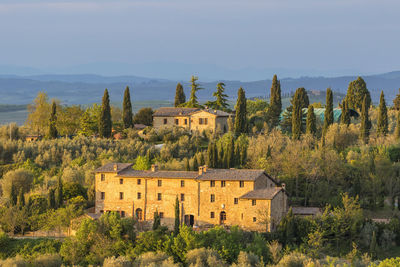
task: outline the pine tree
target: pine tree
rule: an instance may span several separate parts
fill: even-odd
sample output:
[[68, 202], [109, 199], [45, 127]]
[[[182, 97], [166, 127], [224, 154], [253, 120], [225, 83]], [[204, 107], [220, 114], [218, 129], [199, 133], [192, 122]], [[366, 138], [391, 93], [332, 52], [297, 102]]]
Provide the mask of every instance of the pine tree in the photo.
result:
[[400, 111], [397, 111], [397, 118], [395, 132], [395, 137], [397, 140], [400, 139]]
[[378, 136], [386, 136], [388, 132], [388, 117], [386, 104], [383, 91], [381, 91], [379, 107], [378, 112], [377, 131]]
[[51, 113], [49, 121], [49, 130], [48, 134], [49, 138], [53, 139], [57, 138], [58, 134], [58, 132], [56, 126], [57, 120], [56, 109], [57, 107], [55, 101], [53, 101], [51, 109]]
[[177, 107], [185, 103], [186, 102], [186, 98], [183, 87], [181, 84], [182, 83], [178, 83], [176, 87], [175, 101], [174, 106]]
[[186, 171], [190, 171], [190, 167], [189, 160], [188, 158], [185, 158], [185, 169]]
[[369, 119], [368, 110], [369, 110], [368, 105], [367, 96], [364, 96], [364, 98], [361, 110], [361, 120], [360, 135], [360, 139], [363, 140], [364, 143], [368, 143], [371, 125], [371, 123]]
[[269, 111], [270, 127], [272, 128], [278, 126], [280, 119], [280, 115], [282, 110], [281, 93], [281, 87], [280, 82], [277, 78], [277, 74], [273, 76], [272, 85], [270, 91], [270, 108], [269, 106], [270, 113]]
[[161, 225], [161, 220], [157, 209], [155, 213], [154, 211], [154, 217], [152, 229], [153, 231], [158, 229]]
[[229, 96], [224, 93], [225, 89], [225, 84], [221, 82], [219, 83], [218, 83], [216, 88], [216, 92], [213, 93], [213, 96], [217, 99], [214, 101], [208, 101], [205, 105], [209, 107], [214, 109], [226, 111], [230, 111], [229, 108], [228, 100], [227, 99], [228, 97]]
[[63, 206], [63, 186], [61, 178], [59, 176], [58, 180], [58, 184], [56, 190], [56, 207], [59, 208]]
[[49, 191], [48, 198], [48, 206], [50, 209], [54, 209], [56, 208], [56, 204], [55, 191], [54, 189], [50, 189]]
[[198, 171], [199, 164], [198, 163], [197, 157], [195, 154], [193, 162], [193, 169], [194, 171]]
[[197, 84], [198, 77], [194, 76], [192, 76], [191, 79], [191, 93], [189, 101], [186, 103], [186, 107], [197, 108], [195, 107], [200, 107], [196, 94], [197, 92], [198, 91], [202, 89], [198, 83]]
[[349, 85], [346, 97], [346, 101], [350, 109], [354, 109], [361, 110], [363, 102], [364, 97], [368, 98], [366, 103], [368, 110], [371, 104], [371, 98], [365, 82], [361, 77], [358, 77], [357, 79], [349, 83]]
[[175, 217], [174, 230], [174, 234], [176, 237], [179, 233], [180, 221], [180, 212], [179, 201], [178, 196], [176, 196], [175, 207]]
[[349, 125], [351, 121], [350, 115], [350, 111], [346, 100], [343, 100], [342, 103], [342, 107], [341, 122], [342, 124]]
[[11, 185], [10, 196], [10, 200], [11, 206], [15, 206], [17, 203], [18, 197], [17, 190], [14, 184]]
[[111, 113], [109, 96], [108, 91], [109, 90], [105, 89], [102, 101], [101, 113], [99, 123], [99, 133], [100, 137], [107, 138], [111, 138], [112, 128]]
[[314, 107], [311, 105], [309, 105], [307, 113], [306, 128], [306, 133], [315, 136], [316, 132], [316, 117], [314, 111]]
[[292, 104], [293, 108], [292, 113], [292, 138], [295, 140], [301, 139], [300, 138], [302, 130], [301, 128], [302, 124], [302, 100], [303, 102], [302, 93], [302, 88], [298, 88], [300, 89], [297, 89], [295, 94], [292, 100]]
[[324, 135], [327, 131], [330, 125], [333, 124], [334, 120], [333, 111], [333, 99], [332, 90], [329, 88], [328, 87], [326, 94], [326, 107], [324, 115], [324, 120], [323, 131]]
[[25, 200], [23, 190], [23, 188], [20, 188], [18, 197], [17, 201], [17, 205], [20, 210], [25, 206]]
[[247, 115], [246, 105], [246, 101], [245, 92], [241, 86], [238, 91], [238, 95], [236, 107], [235, 126], [235, 135], [239, 135], [242, 133], [247, 133], [248, 128], [247, 124], [247, 120], [246, 113]]
[[399, 94], [397, 94], [393, 101], [393, 106], [395, 110], [399, 111], [400, 109], [400, 88], [399, 90]]
[[124, 93], [123, 104], [123, 121], [124, 127], [125, 129], [132, 128], [133, 126], [133, 117], [131, 99], [130, 94], [130, 90], [128, 86], [127, 86]]

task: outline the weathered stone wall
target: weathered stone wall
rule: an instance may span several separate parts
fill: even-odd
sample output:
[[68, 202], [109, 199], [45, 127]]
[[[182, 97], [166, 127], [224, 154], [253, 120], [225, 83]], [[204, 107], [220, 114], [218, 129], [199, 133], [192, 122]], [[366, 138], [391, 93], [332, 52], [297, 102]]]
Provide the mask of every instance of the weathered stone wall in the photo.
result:
[[[190, 127], [191, 121], [190, 116], [185, 116], [167, 117], [168, 116], [162, 117], [158, 116], [154, 116], [153, 119], [153, 126], [154, 128], [167, 127], [178, 126], [190, 129]], [[164, 124], [164, 119], [168, 120], [167, 121], [167, 124]], [[178, 120], [178, 124], [176, 124], [176, 120]], [[185, 123], [185, 119], [187, 123], [186, 125]]]

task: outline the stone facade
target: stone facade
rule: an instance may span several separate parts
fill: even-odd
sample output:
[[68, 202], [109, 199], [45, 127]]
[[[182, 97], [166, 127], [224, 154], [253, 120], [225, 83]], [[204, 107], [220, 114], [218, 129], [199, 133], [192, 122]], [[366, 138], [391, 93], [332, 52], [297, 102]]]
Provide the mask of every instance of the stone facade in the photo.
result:
[[95, 211], [97, 214], [109, 211], [117, 211], [123, 216], [136, 216], [139, 220], [151, 222], [156, 211], [160, 214], [162, 225], [173, 228], [175, 216], [175, 205], [177, 196], [180, 204], [180, 222], [188, 225], [195, 226], [215, 225], [224, 224], [230, 226], [237, 225], [247, 230], [256, 231], [272, 231], [287, 211], [287, 196], [284, 188], [278, 187], [276, 181], [261, 170], [243, 170], [233, 169], [225, 170], [209, 169], [205, 166], [200, 168], [199, 172], [173, 171], [159, 171], [156, 166], [152, 166], [152, 170], [146, 171], [138, 171], [132, 170], [131, 165], [118, 163], [106, 165], [96, 170], [96, 177], [95, 181], [96, 191]]
[[209, 109], [187, 108], [159, 108], [153, 115], [153, 125], [155, 128], [176, 126], [185, 128], [190, 130], [197, 131], [201, 131], [206, 130], [226, 132], [228, 129], [228, 118], [231, 117], [233, 118], [234, 115], [222, 111]]

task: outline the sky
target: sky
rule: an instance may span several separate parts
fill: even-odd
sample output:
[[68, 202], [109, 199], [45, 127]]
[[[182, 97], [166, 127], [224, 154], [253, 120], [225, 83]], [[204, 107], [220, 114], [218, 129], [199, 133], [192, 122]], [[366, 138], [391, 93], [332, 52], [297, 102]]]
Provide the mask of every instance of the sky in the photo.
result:
[[20, 67], [30, 67], [32, 72], [53, 73], [94, 73], [106, 75], [133, 75], [172, 79], [184, 78], [190, 73], [204, 74], [204, 79], [223, 79], [254, 80], [268, 78], [274, 73], [289, 77], [326, 75], [331, 76], [381, 73], [400, 70], [400, 27], [399, 23], [400, 1], [396, 0], [202, 0], [109, 0], [0, 0], [0, 63], [2, 72], [21, 72]]

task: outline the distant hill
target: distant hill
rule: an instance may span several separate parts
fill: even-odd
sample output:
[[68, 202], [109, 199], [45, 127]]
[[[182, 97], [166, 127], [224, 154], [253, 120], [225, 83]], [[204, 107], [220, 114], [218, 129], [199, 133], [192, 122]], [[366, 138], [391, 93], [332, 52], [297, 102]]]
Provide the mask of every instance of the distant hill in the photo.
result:
[[[77, 75], [51, 75], [18, 76], [14, 75], [0, 75], [0, 104], [30, 104], [40, 90], [47, 92], [50, 98], [58, 98], [65, 104], [84, 104], [100, 102], [105, 88], [109, 89], [112, 102], [121, 102], [125, 87], [130, 85], [132, 101], [173, 101], [177, 81], [131, 76], [119, 76], [109, 77], [89, 74]], [[315, 77], [281, 78], [282, 94], [288, 94], [295, 91], [299, 87], [304, 87], [308, 90], [319, 91], [325, 91], [327, 87], [331, 87], [334, 92], [345, 94], [350, 81], [355, 80], [358, 76], [345, 76], [341, 77]], [[375, 75], [363, 76], [371, 93], [374, 103], [379, 100], [380, 91], [384, 90], [386, 98], [389, 105], [398, 92], [400, 85], [400, 71]], [[271, 84], [271, 79], [250, 82], [232, 81], [223, 81], [226, 85], [226, 92], [232, 100], [236, 98], [238, 88], [242, 86], [246, 91], [246, 97], [268, 97]], [[199, 91], [199, 100], [204, 101], [212, 98], [212, 94], [218, 81], [212, 82], [202, 82], [200, 77], [200, 82], [204, 90]], [[186, 95], [190, 94], [190, 83], [179, 81], [183, 83]]]

